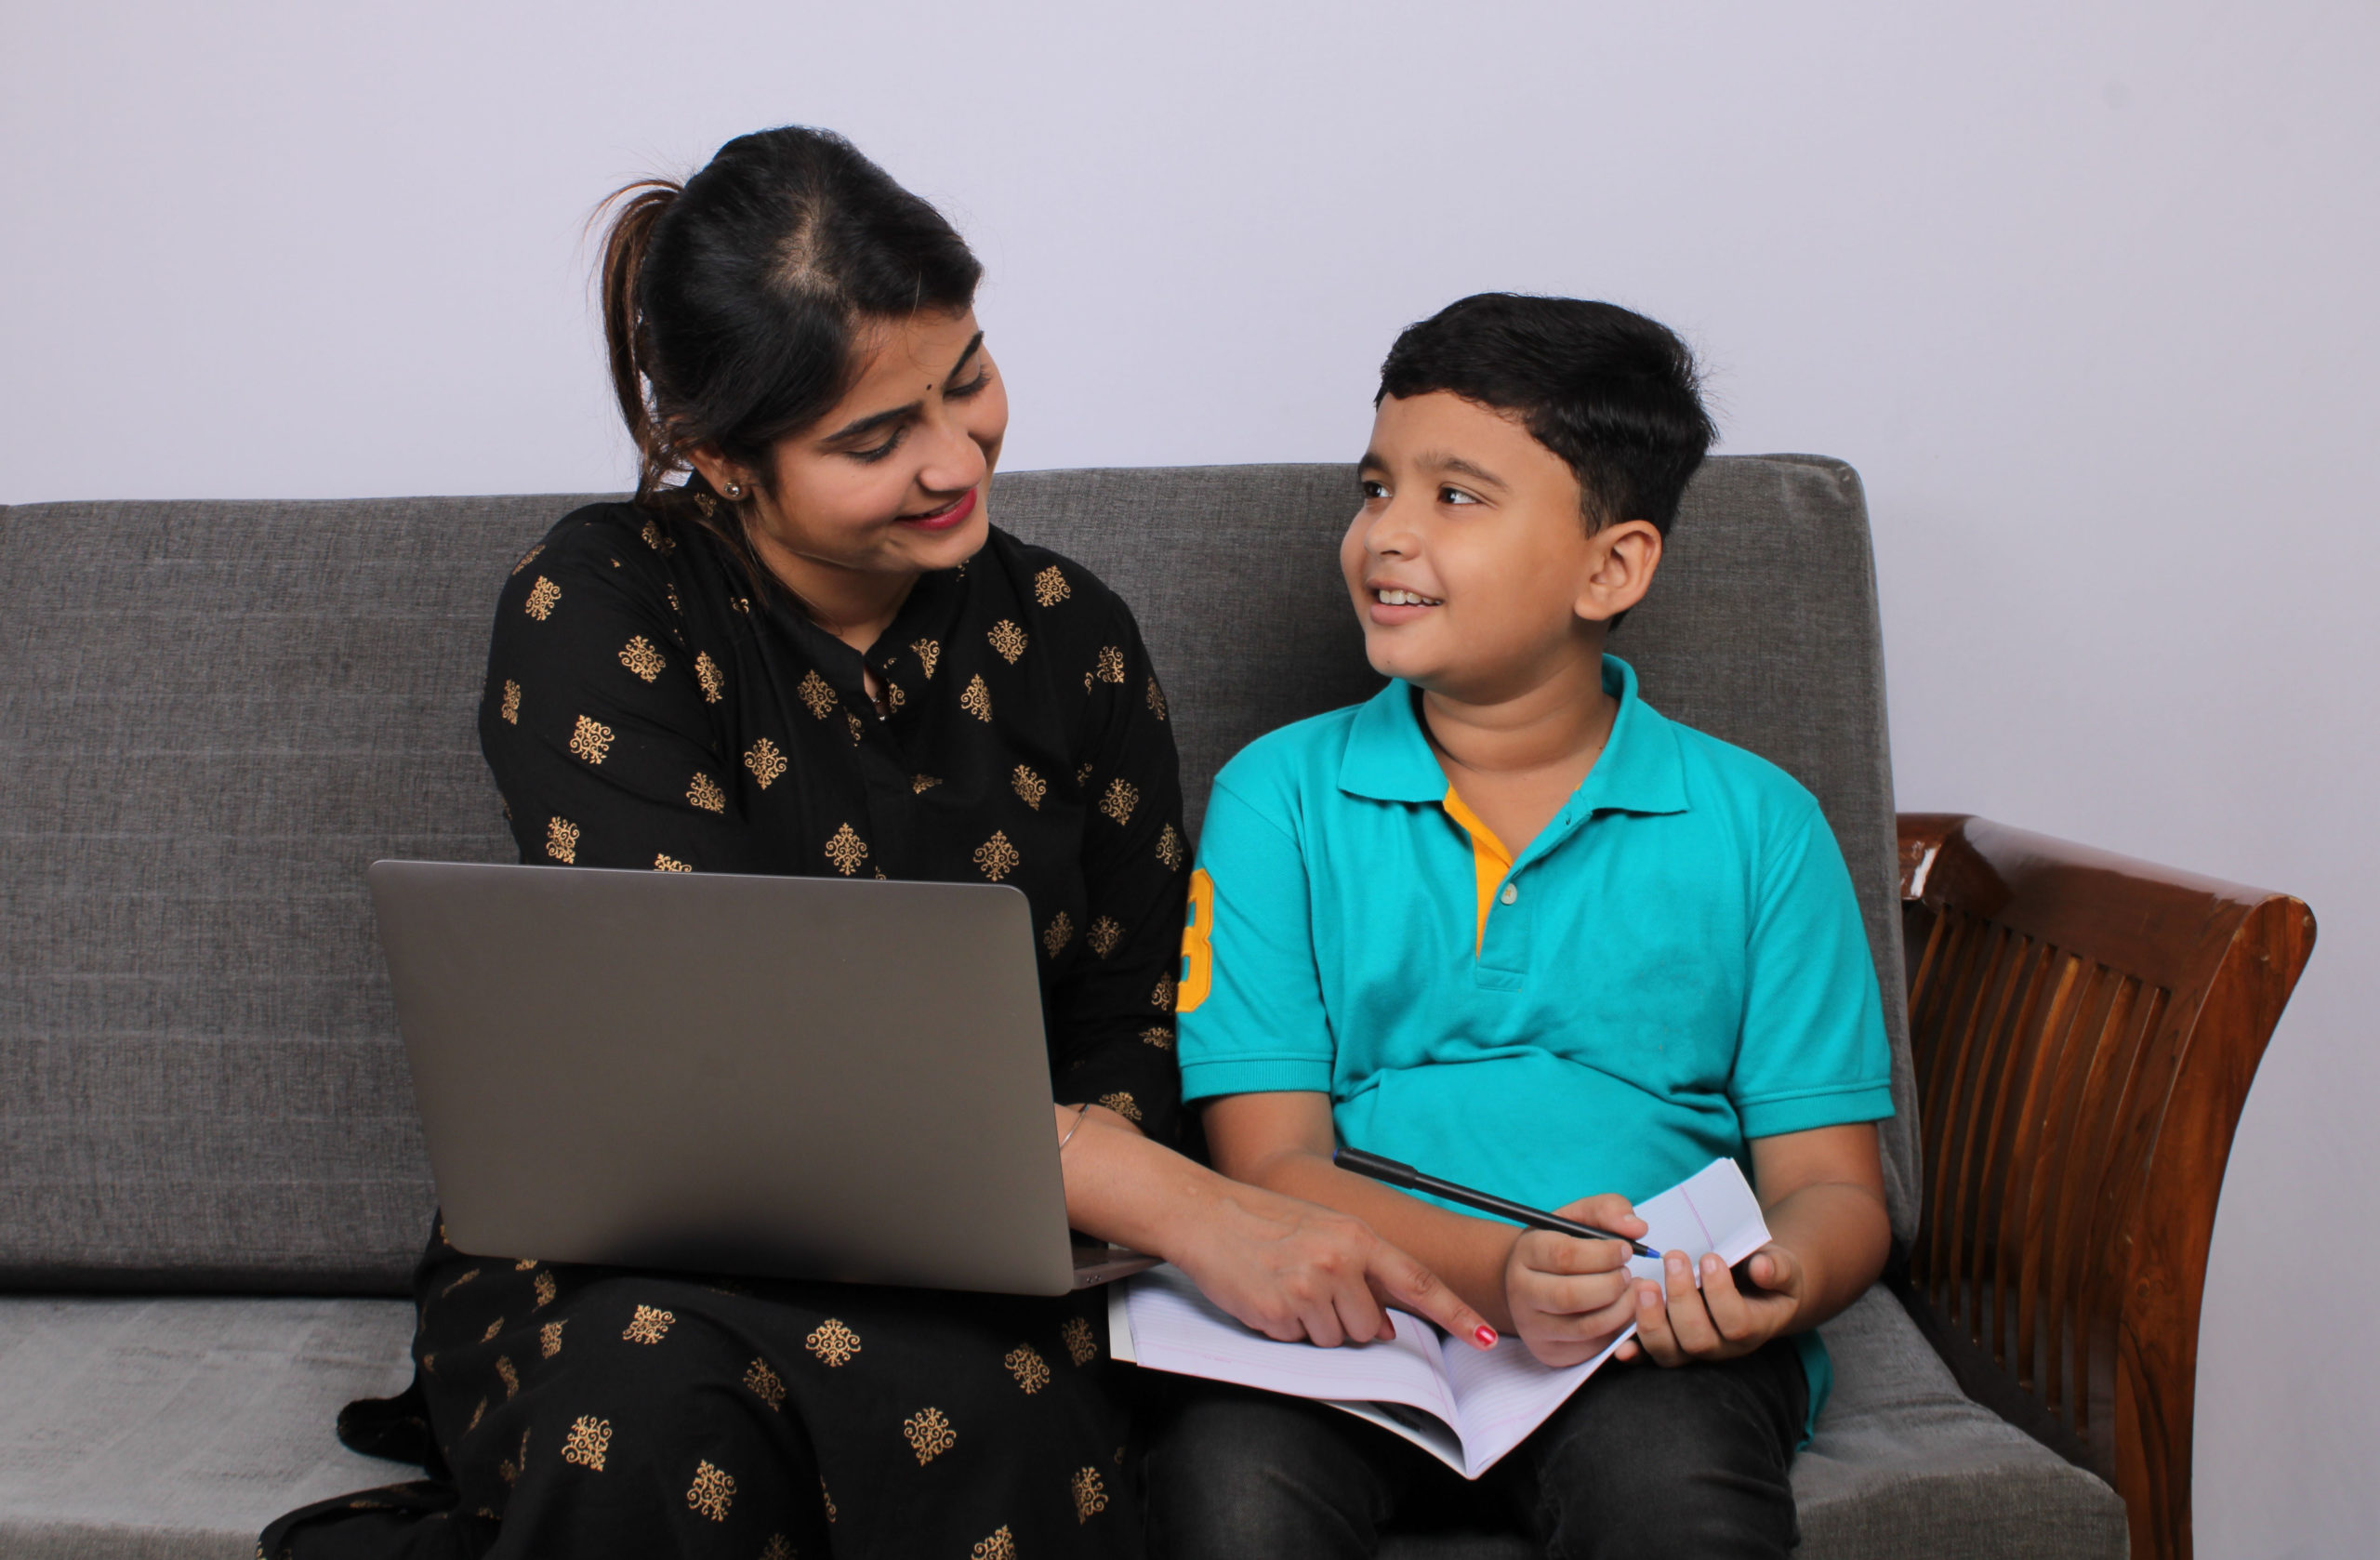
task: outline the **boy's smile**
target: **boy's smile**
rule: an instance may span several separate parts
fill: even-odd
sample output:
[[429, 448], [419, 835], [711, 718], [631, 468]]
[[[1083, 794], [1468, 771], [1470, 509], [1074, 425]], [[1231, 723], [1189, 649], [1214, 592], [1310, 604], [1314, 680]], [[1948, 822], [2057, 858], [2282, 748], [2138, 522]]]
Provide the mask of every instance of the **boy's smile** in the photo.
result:
[[1591, 532], [1572, 469], [1533, 436], [1518, 417], [1442, 391], [1380, 403], [1372, 440], [1359, 469], [1365, 501], [1342, 541], [1342, 566], [1374, 669], [1466, 703], [1497, 704], [1597, 661], [1605, 621], [1633, 600], [1611, 601], [1597, 581], [1606, 571], [1615, 526]]

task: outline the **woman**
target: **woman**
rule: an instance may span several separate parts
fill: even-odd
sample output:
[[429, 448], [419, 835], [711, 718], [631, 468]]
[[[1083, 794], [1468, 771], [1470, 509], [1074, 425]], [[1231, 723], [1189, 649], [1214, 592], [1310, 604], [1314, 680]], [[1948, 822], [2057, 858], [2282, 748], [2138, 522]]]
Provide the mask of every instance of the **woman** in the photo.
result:
[[[515, 566], [498, 608], [480, 732], [525, 863], [1007, 882], [1027, 893], [1039, 937], [1056, 1134], [1073, 1225], [1176, 1262], [1221, 1305], [1270, 1335], [1329, 1344], [1386, 1335], [1383, 1297], [1467, 1335], [1481, 1323], [1430, 1274], [1350, 1218], [1221, 1179], [1170, 1149], [1178, 1105], [1170, 1020], [1187, 857], [1166, 703], [1128, 609], [1080, 566], [989, 528], [985, 507], [1007, 418], [1006, 392], [972, 308], [980, 265], [941, 217], [833, 135], [792, 127], [736, 139], [682, 187], [654, 180], [623, 191], [607, 242], [602, 285], [614, 384], [642, 460], [636, 499], [574, 512]], [[467, 1256], [440, 1228], [416, 1272], [416, 1382], [400, 1399], [350, 1406], [339, 1431], [356, 1449], [423, 1462], [429, 1479], [290, 1514], [262, 1536], [265, 1555], [1041, 1555], [1135, 1553], [1140, 1544], [1096, 1293], [1053, 1300], [632, 1272]], [[914, 979], [931, 951], [887, 947], [872, 981]]]

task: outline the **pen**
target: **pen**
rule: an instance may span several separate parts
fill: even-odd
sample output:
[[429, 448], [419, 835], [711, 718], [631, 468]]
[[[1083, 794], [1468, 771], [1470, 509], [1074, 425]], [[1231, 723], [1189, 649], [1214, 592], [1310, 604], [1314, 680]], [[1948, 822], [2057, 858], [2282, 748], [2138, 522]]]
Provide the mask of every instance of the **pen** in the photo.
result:
[[1335, 1150], [1331, 1160], [1339, 1167], [1403, 1189], [1415, 1190], [1528, 1226], [1589, 1239], [1622, 1241], [1638, 1256], [1658, 1257], [1659, 1253], [1640, 1242], [1422, 1173], [1408, 1165], [1345, 1146]]

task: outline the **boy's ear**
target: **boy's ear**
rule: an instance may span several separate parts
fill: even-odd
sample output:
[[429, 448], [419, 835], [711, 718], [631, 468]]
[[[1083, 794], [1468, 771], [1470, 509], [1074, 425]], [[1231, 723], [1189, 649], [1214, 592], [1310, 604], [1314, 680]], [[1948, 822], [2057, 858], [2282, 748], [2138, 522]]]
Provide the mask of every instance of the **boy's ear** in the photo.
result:
[[1582, 583], [1573, 607], [1578, 617], [1605, 624], [1639, 603], [1646, 592], [1662, 556], [1663, 536], [1648, 521], [1632, 520], [1608, 524], [1588, 538], [1589, 555]]

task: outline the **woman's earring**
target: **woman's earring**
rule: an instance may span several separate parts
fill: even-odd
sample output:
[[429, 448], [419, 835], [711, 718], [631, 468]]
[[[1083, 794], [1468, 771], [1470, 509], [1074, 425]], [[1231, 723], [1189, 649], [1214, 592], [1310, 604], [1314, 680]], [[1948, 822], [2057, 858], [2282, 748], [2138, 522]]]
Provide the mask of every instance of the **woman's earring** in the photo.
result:
[[744, 489], [741, 483], [730, 482], [723, 487], [723, 496], [731, 501], [740, 501], [744, 494]]

